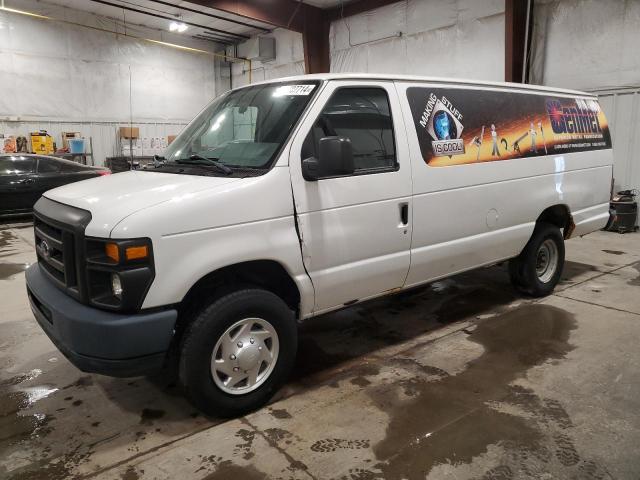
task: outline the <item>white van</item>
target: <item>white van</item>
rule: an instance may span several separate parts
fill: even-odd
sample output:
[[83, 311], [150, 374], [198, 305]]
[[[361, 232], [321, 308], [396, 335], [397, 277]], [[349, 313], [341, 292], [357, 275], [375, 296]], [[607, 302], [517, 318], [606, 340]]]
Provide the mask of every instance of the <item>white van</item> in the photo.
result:
[[296, 321], [507, 259], [515, 288], [531, 296], [549, 295], [562, 275], [565, 239], [600, 229], [608, 222], [612, 163], [611, 142], [607, 122], [596, 97], [586, 93], [525, 85], [407, 77], [326, 74], [296, 77], [246, 86], [215, 98], [172, 143], [157, 168], [102, 177], [50, 190], [35, 205], [35, 232], [38, 261], [26, 273], [29, 296], [36, 319], [58, 348], [83, 371], [130, 377], [161, 368], [173, 352], [178, 356], [180, 377], [194, 404], [214, 415], [234, 415], [264, 404], [285, 381], [296, 355]]

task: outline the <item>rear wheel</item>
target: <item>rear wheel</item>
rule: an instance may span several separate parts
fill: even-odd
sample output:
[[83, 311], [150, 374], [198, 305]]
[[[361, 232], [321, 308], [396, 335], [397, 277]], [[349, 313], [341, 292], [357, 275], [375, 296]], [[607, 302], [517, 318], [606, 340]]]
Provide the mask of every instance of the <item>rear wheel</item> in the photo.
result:
[[524, 293], [536, 297], [549, 295], [554, 289], [560, 279], [563, 270], [565, 253], [563, 236], [559, 228], [551, 224], [539, 222], [536, 227], [531, 238], [520, 255], [509, 262], [509, 272], [511, 281], [515, 288]]
[[180, 353], [180, 378], [192, 403], [208, 415], [228, 417], [239, 415], [264, 405], [285, 381], [294, 363], [297, 345], [297, 332], [293, 314], [287, 305], [273, 293], [259, 289], [245, 289], [219, 298], [199, 313], [185, 332]]

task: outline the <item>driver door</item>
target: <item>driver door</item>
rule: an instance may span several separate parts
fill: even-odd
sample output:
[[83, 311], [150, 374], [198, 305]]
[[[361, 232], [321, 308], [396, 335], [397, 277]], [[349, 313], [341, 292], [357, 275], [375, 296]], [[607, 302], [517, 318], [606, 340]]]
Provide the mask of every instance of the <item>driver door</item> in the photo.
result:
[[[375, 296], [403, 286], [410, 266], [411, 222], [411, 170], [405, 130], [396, 91], [393, 82], [333, 81], [326, 86], [302, 123], [290, 150], [290, 167], [298, 226], [302, 242], [303, 260], [314, 286], [316, 313]], [[355, 170], [353, 174], [308, 181], [302, 177], [301, 163], [304, 158], [317, 155], [319, 139], [328, 136], [349, 137], [353, 149]]]

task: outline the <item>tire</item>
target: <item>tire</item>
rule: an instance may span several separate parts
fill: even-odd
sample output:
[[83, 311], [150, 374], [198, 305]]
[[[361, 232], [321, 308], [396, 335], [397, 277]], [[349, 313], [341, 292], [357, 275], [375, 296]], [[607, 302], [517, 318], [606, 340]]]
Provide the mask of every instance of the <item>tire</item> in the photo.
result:
[[[292, 310], [277, 296], [267, 290], [248, 288], [218, 298], [199, 312], [185, 331], [180, 348], [179, 371], [180, 380], [189, 398], [196, 407], [206, 414], [217, 417], [233, 417], [252, 411], [264, 405], [285, 382], [294, 364], [297, 347], [297, 329]], [[234, 385], [236, 381], [244, 375], [244, 368], [249, 368], [248, 372], [262, 371], [254, 376], [255, 384], [250, 386], [250, 376]], [[276, 358], [269, 363], [261, 358], [265, 351]], [[231, 373], [231, 369], [238, 369], [240, 373]], [[221, 371], [229, 372], [233, 376], [228, 376]], [[259, 365], [256, 370], [252, 365]]]
[[557, 226], [540, 221], [536, 226], [530, 239], [520, 255], [509, 262], [509, 274], [513, 286], [522, 293], [535, 297], [542, 297], [551, 294], [561, 277], [564, 264], [565, 251], [562, 233]]
[[508, 266], [509, 277], [513, 286], [519, 291], [523, 291], [525, 287], [522, 280], [520, 276], [520, 264], [519, 257], [509, 259]]

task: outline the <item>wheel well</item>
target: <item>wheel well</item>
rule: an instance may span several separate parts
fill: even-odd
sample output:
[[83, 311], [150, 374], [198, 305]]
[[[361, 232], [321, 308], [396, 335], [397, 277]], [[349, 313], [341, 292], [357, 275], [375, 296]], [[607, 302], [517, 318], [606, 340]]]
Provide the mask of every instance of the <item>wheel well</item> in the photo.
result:
[[575, 227], [571, 213], [566, 205], [559, 204], [547, 208], [540, 214], [536, 222], [537, 223], [544, 222], [552, 224], [563, 230], [564, 238], [566, 239], [570, 238], [572, 232]]
[[183, 327], [185, 319], [191, 317], [190, 313], [195, 312], [213, 300], [233, 291], [239, 287], [255, 286], [263, 288], [279, 296], [297, 315], [299, 311], [300, 299], [300, 293], [294, 281], [281, 264], [272, 260], [255, 260], [227, 266], [206, 275], [193, 285], [180, 304], [179, 308], [178, 331]]

